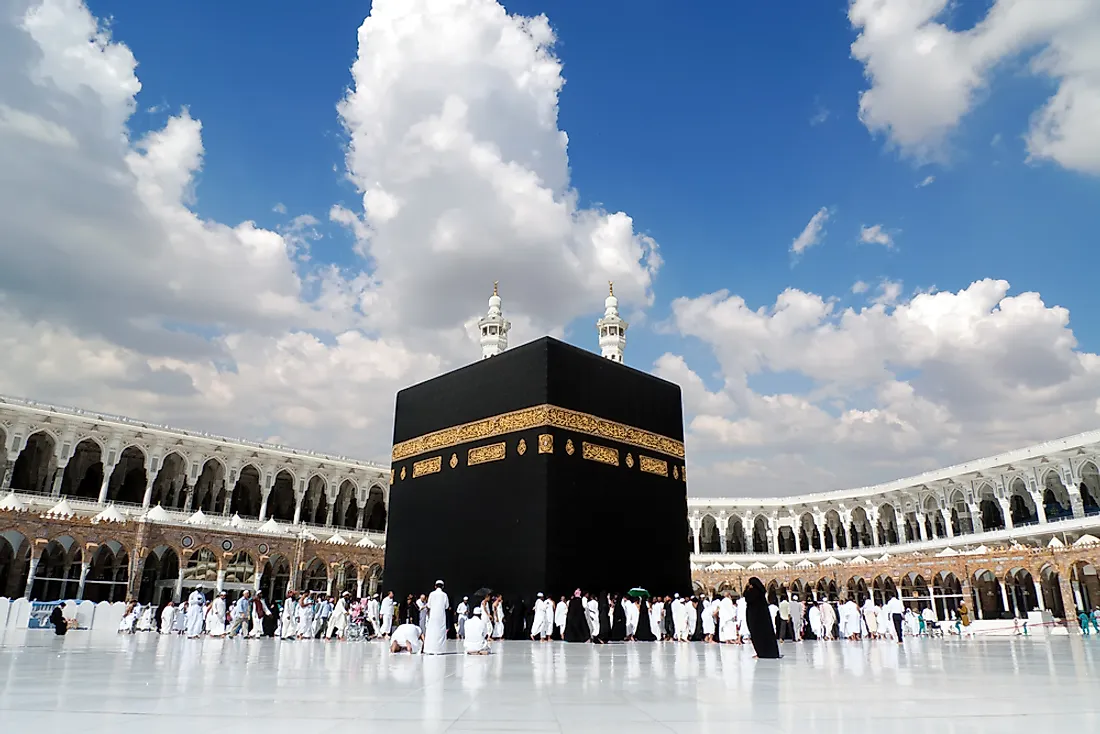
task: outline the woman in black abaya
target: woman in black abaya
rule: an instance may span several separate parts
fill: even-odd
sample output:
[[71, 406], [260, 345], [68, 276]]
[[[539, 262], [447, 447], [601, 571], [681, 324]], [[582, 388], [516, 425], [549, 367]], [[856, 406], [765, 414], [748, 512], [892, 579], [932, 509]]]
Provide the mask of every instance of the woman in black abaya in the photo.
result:
[[598, 621], [599, 627], [597, 635], [592, 640], [599, 644], [606, 644], [611, 638], [612, 629], [608, 596], [607, 592], [601, 592], [598, 596]]
[[746, 621], [757, 658], [764, 659], [777, 659], [781, 657], [769, 611], [766, 590], [759, 578], [752, 577], [745, 588], [744, 595], [746, 602]]
[[582, 642], [587, 642], [591, 640], [591, 634], [586, 615], [584, 601], [578, 588], [568, 603], [566, 621], [563, 637], [567, 643]]
[[67, 632], [68, 624], [63, 614], [62, 604], [58, 604], [52, 610], [49, 618], [54, 627], [55, 636], [64, 636]]
[[639, 609], [637, 626], [635, 632], [634, 639], [638, 642], [652, 642], [656, 641], [656, 637], [651, 628], [649, 615], [650, 611], [649, 606], [644, 598], [639, 600]]
[[611, 601], [613, 605], [612, 616], [612, 622], [609, 640], [613, 642], [623, 642], [626, 638], [626, 614], [620, 597], [614, 596]]

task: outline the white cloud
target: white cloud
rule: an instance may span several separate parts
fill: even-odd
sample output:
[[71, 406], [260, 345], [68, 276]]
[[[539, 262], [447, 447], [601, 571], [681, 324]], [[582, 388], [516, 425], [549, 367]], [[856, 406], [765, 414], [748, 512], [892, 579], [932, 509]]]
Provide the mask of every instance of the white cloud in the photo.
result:
[[814, 115], [810, 119], [810, 126], [816, 126], [825, 123], [831, 117], [831, 111], [821, 105], [816, 111]]
[[[711, 349], [721, 368], [720, 390], [700, 392], [701, 381], [686, 362], [666, 354], [659, 363], [664, 370], [671, 363], [685, 388], [685, 405], [692, 405], [687, 442], [694, 466], [692, 493], [766, 495], [842, 488], [885, 480], [1096, 427], [1096, 395], [1100, 388], [1100, 356], [1078, 350], [1065, 308], [1045, 305], [1037, 293], [1010, 294], [1005, 281], [983, 280], [957, 292], [932, 292], [903, 297], [900, 282], [880, 282], [870, 306], [840, 309], [832, 299], [789, 288], [768, 308], [752, 309], [739, 297], [723, 291], [673, 302], [673, 322], [682, 335], [696, 337]], [[756, 380], [768, 376], [773, 389], [763, 393], [752, 388]], [[786, 380], [791, 388], [774, 390]]]
[[927, 175], [922, 181], [917, 184], [916, 188], [921, 188], [926, 187], [932, 184], [936, 180], [934, 175]]
[[813, 216], [798, 236], [792, 242], [790, 250], [796, 257], [802, 254], [806, 249], [820, 243], [824, 235], [824, 227], [830, 216], [830, 212], [826, 207], [822, 207]]
[[949, 136], [989, 89], [998, 66], [1010, 60], [1030, 56], [1030, 70], [1057, 83], [1056, 93], [1032, 117], [1026, 139], [1030, 159], [1051, 160], [1066, 168], [1095, 174], [1100, 173], [1100, 55], [1096, 51], [1100, 28], [1100, 4], [1092, 0], [1061, 0], [1052, 3], [1029, 0], [994, 0], [985, 17], [971, 29], [953, 30], [941, 21], [950, 6], [949, 0], [850, 0], [849, 20], [860, 35], [851, 46], [852, 56], [862, 63], [870, 87], [860, 95], [860, 118], [871, 132], [883, 133], [906, 154], [922, 159], [945, 158]]
[[363, 212], [335, 205], [327, 216], [351, 229], [366, 260], [357, 268], [316, 262], [309, 251], [323, 227], [314, 213], [302, 212], [272, 232], [248, 221], [233, 225], [201, 219], [193, 210], [204, 153], [201, 122], [184, 109], [141, 137], [129, 127], [141, 86], [133, 53], [100, 25], [80, 0], [20, 0], [0, 18], [0, 129], [0, 345], [5, 355], [0, 391], [253, 437], [275, 436], [300, 445], [383, 459], [388, 455], [394, 391], [478, 356], [468, 325], [483, 310], [492, 280], [500, 280], [516, 343], [548, 332], [560, 334], [570, 319], [599, 310], [608, 279], [625, 306], [643, 310], [652, 300], [652, 283], [661, 263], [656, 244], [624, 213], [581, 208], [569, 181], [566, 135], [556, 125], [562, 66], [552, 53], [553, 35], [547, 19], [510, 16], [492, 0], [439, 3], [377, 0], [359, 31], [359, 54], [340, 116], [349, 133], [348, 174], [363, 192]]
[[851, 288], [851, 292], [854, 294], [860, 294], [864, 293], [868, 291], [870, 286], [865, 281], [859, 280], [854, 283]]
[[287, 214], [287, 209], [285, 204], [281, 203], [276, 203], [272, 210], [274, 212], [280, 214]]
[[864, 244], [875, 244], [884, 246], [888, 249], [892, 249], [895, 244], [891, 233], [883, 229], [882, 225], [877, 224], [870, 226], [861, 226], [860, 235], [860, 242]]

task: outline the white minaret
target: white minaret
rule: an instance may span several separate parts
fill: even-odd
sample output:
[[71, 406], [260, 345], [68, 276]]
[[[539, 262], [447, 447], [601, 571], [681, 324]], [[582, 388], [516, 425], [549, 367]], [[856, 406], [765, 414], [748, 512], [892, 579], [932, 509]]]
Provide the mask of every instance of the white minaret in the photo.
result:
[[481, 333], [480, 339], [483, 359], [496, 355], [506, 350], [508, 346], [508, 333], [511, 323], [503, 318], [501, 307], [501, 299], [498, 293], [498, 283], [494, 282], [493, 294], [489, 299], [489, 308], [487, 314], [477, 322]]
[[605, 314], [597, 323], [601, 352], [603, 357], [622, 364], [626, 341], [626, 332], [629, 325], [619, 316], [618, 307], [618, 302], [613, 292], [613, 283], [609, 282], [609, 294], [605, 301]]

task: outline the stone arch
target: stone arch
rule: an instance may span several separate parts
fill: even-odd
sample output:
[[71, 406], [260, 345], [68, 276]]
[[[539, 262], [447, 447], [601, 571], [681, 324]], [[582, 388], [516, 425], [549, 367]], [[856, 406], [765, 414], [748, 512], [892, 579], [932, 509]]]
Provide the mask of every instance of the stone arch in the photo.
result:
[[846, 596], [855, 601], [861, 606], [866, 599], [870, 597], [868, 585], [865, 579], [858, 575], [850, 578], [846, 584]]
[[207, 514], [218, 512], [217, 506], [220, 492], [224, 503], [223, 485], [227, 475], [227, 468], [224, 462], [218, 457], [209, 457], [203, 463], [202, 468], [192, 490], [191, 502], [187, 509], [194, 510], [200, 509]]
[[358, 568], [352, 561], [346, 561], [335, 568], [335, 578], [332, 593], [337, 596], [346, 591], [355, 597], [358, 590]]
[[20, 532], [13, 529], [0, 532], [0, 595], [13, 599], [23, 595], [29, 574], [31, 545], [27, 538]]
[[125, 601], [129, 584], [129, 566], [130, 560], [128, 550], [119, 542], [112, 539], [99, 545], [92, 556], [85, 586], [84, 598], [95, 602], [106, 601], [112, 602]]
[[43, 548], [40, 554], [30, 599], [40, 601], [53, 601], [76, 598], [78, 593], [82, 559], [81, 544], [69, 535], [63, 535], [49, 541]]
[[1002, 588], [999, 580], [994, 573], [986, 569], [980, 569], [974, 573], [971, 580], [973, 593], [975, 598], [975, 607], [980, 619], [1002, 619], [1006, 612], [1002, 594]]
[[872, 596], [876, 605], [882, 606], [891, 599], [897, 596], [897, 588], [893, 578], [888, 575], [883, 574], [875, 577], [872, 583]]
[[870, 521], [866, 508], [862, 507], [855, 507], [852, 512], [849, 530], [850, 548], [871, 547], [875, 545], [875, 538], [874, 529]]
[[100, 490], [102, 486], [104, 473], [103, 462], [103, 448], [97, 439], [89, 436], [78, 441], [64, 471], [60, 491], [61, 495], [94, 500], [98, 500]]
[[1073, 518], [1073, 513], [1071, 499], [1058, 471], [1053, 468], [1044, 473], [1042, 480], [1044, 508], [1049, 521]]
[[809, 511], [800, 516], [798, 526], [798, 539], [803, 552], [818, 551], [822, 550], [822, 542], [820, 530], [814, 517]]
[[933, 577], [933, 591], [935, 598], [935, 612], [938, 620], [948, 620], [957, 616], [959, 605], [963, 602], [962, 583], [951, 571], [941, 571]]
[[154, 481], [150, 501], [151, 507], [159, 504], [165, 507], [176, 507], [178, 503], [178, 498], [185, 490], [187, 478], [187, 460], [179, 451], [171, 451], [162, 459], [160, 468]]
[[364, 506], [364, 528], [373, 531], [385, 531], [387, 524], [387, 507], [384, 493], [381, 487], [377, 485], [372, 485], [369, 490], [366, 502]]
[[258, 518], [262, 502], [261, 483], [261, 471], [255, 464], [249, 463], [241, 469], [234, 487], [230, 503], [229, 514], [235, 514], [243, 517]]
[[847, 548], [847, 529], [843, 527], [843, 522], [837, 509], [828, 509], [825, 514], [825, 526], [822, 531], [824, 550], [829, 551]]
[[321, 475], [315, 474], [308, 479], [306, 492], [302, 504], [302, 521], [318, 525], [324, 525], [328, 511], [327, 482]]
[[976, 493], [982, 527], [985, 532], [1005, 529], [1006, 525], [1004, 516], [994, 488], [989, 484], [983, 484]]
[[1026, 619], [1029, 612], [1038, 608], [1038, 600], [1036, 594], [1036, 585], [1032, 575], [1027, 569], [1016, 567], [1007, 572], [1003, 580], [1009, 604], [1009, 610], [1015, 618], [1021, 618]]
[[1100, 474], [1096, 462], [1090, 460], [1083, 463], [1079, 468], [1081, 479], [1079, 490], [1085, 515], [1100, 514], [1100, 478]]
[[792, 554], [796, 552], [796, 538], [795, 533], [792, 527], [788, 525], [783, 525], [779, 527], [778, 536], [778, 553]]
[[146, 463], [146, 455], [143, 449], [135, 445], [129, 445], [122, 451], [109, 479], [107, 496], [109, 500], [121, 503], [134, 504], [141, 504], [143, 499], [147, 480]]
[[743, 553], [747, 552], [745, 529], [741, 517], [734, 515], [728, 521], [726, 533], [726, 551], [729, 553]]
[[1039, 519], [1036, 504], [1023, 479], [1017, 476], [1008, 486], [1008, 495], [1010, 516], [1014, 526], [1037, 524]]
[[769, 553], [771, 544], [770, 530], [770, 526], [767, 518], [762, 515], [759, 515], [754, 518], [752, 537], [752, 553]]
[[214, 551], [204, 545], [193, 551], [189, 556], [183, 572], [184, 586], [213, 588], [216, 583], [219, 567], [219, 561]]
[[327, 591], [329, 578], [327, 565], [322, 559], [315, 557], [306, 567], [303, 579], [303, 586], [305, 591], [316, 591], [323, 592]]
[[224, 586], [229, 589], [241, 590], [253, 587], [255, 582], [256, 564], [252, 555], [246, 550], [239, 550], [227, 559], [225, 566]]
[[1064, 619], [1066, 614], [1061, 594], [1060, 581], [1060, 575], [1057, 568], [1052, 564], [1047, 563], [1040, 568], [1040, 588], [1045, 608], [1049, 610], [1054, 617]]
[[150, 550], [142, 566], [142, 572], [137, 601], [142, 604], [151, 604], [161, 607], [174, 598], [175, 585], [178, 581], [180, 560], [175, 548], [162, 544]]
[[293, 522], [297, 501], [294, 489], [294, 478], [292, 472], [282, 468], [276, 475], [270, 492], [268, 496], [266, 513], [269, 518], [289, 523]]
[[56, 466], [56, 453], [57, 439], [50, 431], [43, 429], [37, 431], [28, 437], [13, 466], [10, 484], [12, 489], [33, 493], [48, 494], [51, 489], [52, 474]]
[[1077, 610], [1091, 611], [1100, 607], [1100, 579], [1095, 564], [1088, 560], [1081, 560], [1072, 564], [1071, 569], [1070, 584]]
[[818, 600], [837, 600], [839, 596], [837, 586], [834, 580], [829, 578], [821, 578], [815, 586], [816, 594]]
[[925, 519], [926, 532], [928, 538], [942, 538], [947, 536], [947, 529], [939, 499], [933, 495], [929, 495], [925, 499], [923, 504]]
[[699, 538], [699, 544], [700, 552], [705, 553], [718, 553], [720, 549], [720, 545], [719, 534], [716, 520], [710, 513], [703, 515], [700, 523]]
[[963, 494], [960, 490], [956, 489], [949, 497], [948, 504], [950, 508], [950, 519], [951, 525], [954, 535], [970, 534], [974, 532], [973, 517], [972, 519], [969, 507]]
[[929, 585], [923, 575], [915, 572], [910, 572], [903, 577], [901, 581], [902, 598], [907, 607], [915, 611], [919, 611], [930, 605]]
[[376, 563], [371, 565], [368, 571], [368, 594], [373, 595], [380, 593], [383, 579], [383, 567]]
[[339, 527], [353, 529], [357, 527], [359, 518], [359, 507], [357, 499], [358, 489], [350, 479], [344, 479], [340, 484], [335, 503], [333, 524]]
[[265, 564], [261, 584], [261, 588], [268, 600], [279, 601], [285, 598], [290, 584], [290, 562], [285, 556], [279, 555], [268, 560]]
[[891, 503], [883, 503], [879, 509], [878, 527], [877, 527], [880, 545], [898, 544], [899, 540], [899, 534], [897, 516], [895, 509]]

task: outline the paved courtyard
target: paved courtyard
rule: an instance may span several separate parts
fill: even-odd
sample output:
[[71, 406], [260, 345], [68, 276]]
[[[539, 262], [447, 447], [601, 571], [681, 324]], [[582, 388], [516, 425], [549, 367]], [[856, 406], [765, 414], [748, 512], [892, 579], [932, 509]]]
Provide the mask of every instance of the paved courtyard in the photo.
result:
[[92, 734], [138, 731], [168, 734], [216, 731], [328, 734], [466, 731], [581, 732], [729, 732], [748, 729], [771, 732], [917, 732], [933, 734], [1100, 731], [1100, 639], [909, 640], [901, 650], [889, 643], [812, 643], [787, 647], [781, 661], [753, 661], [751, 649], [715, 645], [627, 644], [604, 646], [504, 642], [491, 657], [390, 655], [380, 643], [343, 643], [212, 640], [193, 641], [152, 635], [121, 637], [75, 632], [64, 638], [41, 632], [19, 632], [0, 637], [0, 717], [4, 731], [71, 731]]

